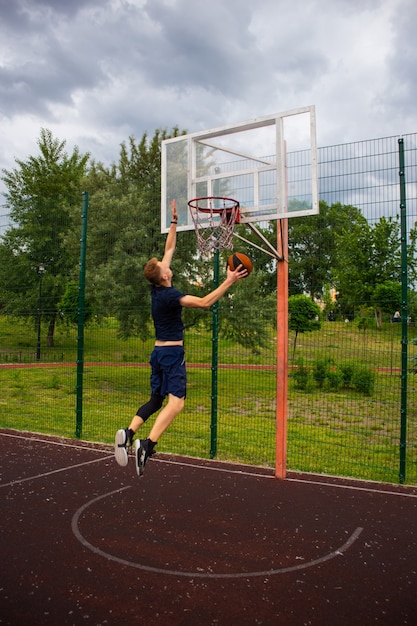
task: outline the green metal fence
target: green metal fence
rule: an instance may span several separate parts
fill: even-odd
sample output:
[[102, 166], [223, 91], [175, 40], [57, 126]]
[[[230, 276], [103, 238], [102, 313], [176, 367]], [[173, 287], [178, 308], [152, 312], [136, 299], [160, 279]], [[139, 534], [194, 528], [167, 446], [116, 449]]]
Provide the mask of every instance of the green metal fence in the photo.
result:
[[[299, 335], [289, 332], [288, 469], [384, 481], [417, 484], [417, 376], [410, 371], [410, 364], [417, 351], [415, 317], [415, 276], [410, 274], [405, 248], [417, 218], [417, 134], [319, 148], [319, 198], [330, 207], [338, 203], [359, 208], [369, 224], [376, 224], [383, 217], [399, 221], [403, 264], [398, 272], [403, 282], [400, 323], [393, 321], [393, 314], [384, 313], [380, 327], [362, 311], [364, 303], [358, 300], [349, 316], [340, 314], [335, 301], [335, 314], [329, 318], [327, 307], [321, 315], [321, 330]], [[69, 213], [72, 225], [58, 243], [79, 261], [64, 274], [35, 264], [27, 281], [27, 304], [15, 318], [5, 305], [0, 320], [0, 376], [4, 393], [0, 405], [0, 426], [112, 443], [115, 429], [126, 426], [149, 392], [148, 358], [152, 349], [152, 338], [141, 332], [140, 321], [149, 309], [149, 297], [140, 280], [141, 261], [132, 238], [146, 211], [131, 191], [111, 182], [113, 199], [111, 222], [106, 222], [103, 207], [104, 182], [91, 193], [83, 195]], [[185, 408], [157, 445], [161, 451], [275, 467], [276, 331], [272, 323], [267, 329], [263, 347], [257, 352], [220, 331], [218, 349], [216, 424], [212, 421], [213, 392], [212, 379], [213, 338], [209, 314], [202, 320], [192, 320], [185, 336], [189, 383]], [[75, 323], [68, 323], [70, 309], [61, 311], [54, 328], [53, 345], [47, 345], [49, 299], [65, 282], [67, 299], [74, 296], [81, 305]], [[7, 285], [0, 286], [0, 302], [14, 290], [22, 296], [23, 276], [14, 276], [11, 264]], [[156, 217], [147, 227], [155, 230], [159, 213], [159, 189], [150, 190], [146, 209]], [[110, 251], [121, 260], [113, 272], [110, 258], [104, 273], [94, 271]], [[6, 237], [11, 224], [5, 213], [0, 222], [1, 234]], [[107, 302], [93, 296], [107, 280]], [[123, 244], [114, 244], [117, 230], [124, 227]], [[126, 204], [131, 208], [131, 220], [126, 220]], [[92, 302], [92, 316], [83, 303]], [[266, 305], [258, 301], [259, 315]], [[160, 238], [159, 252], [163, 249], [164, 239]], [[129, 324], [134, 333], [125, 332]]]

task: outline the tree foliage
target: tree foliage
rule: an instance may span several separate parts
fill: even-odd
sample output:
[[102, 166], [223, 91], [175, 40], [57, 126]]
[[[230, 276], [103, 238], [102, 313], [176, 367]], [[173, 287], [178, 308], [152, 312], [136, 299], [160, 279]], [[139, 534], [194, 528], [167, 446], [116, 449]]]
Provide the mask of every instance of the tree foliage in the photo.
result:
[[[372, 306], [379, 325], [383, 309], [379, 304], [377, 287], [394, 283], [401, 284], [401, 240], [400, 223], [398, 218], [382, 216], [378, 221], [370, 222], [364, 217], [359, 209], [353, 206], [336, 203], [330, 206], [320, 200], [320, 211], [319, 215], [289, 220], [289, 294], [309, 294], [311, 298], [326, 300], [330, 285], [335, 288], [337, 295], [337, 306], [343, 315], [353, 316], [356, 310]], [[407, 260], [410, 285], [415, 283], [417, 276], [417, 267], [416, 228], [411, 228], [407, 251]], [[394, 296], [391, 307], [398, 308], [398, 298]]]
[[320, 307], [315, 302], [305, 295], [299, 294], [297, 295], [289, 296], [288, 302], [289, 324], [288, 322], [289, 329], [295, 331], [295, 335], [293, 349], [293, 360], [295, 354], [297, 339], [299, 333], [310, 332], [320, 329], [321, 325], [320, 320]]
[[[336, 235], [336, 242], [339, 252], [335, 260], [333, 272], [334, 282], [337, 287], [339, 304], [346, 313], [353, 314], [356, 308], [376, 305], [375, 313], [378, 318], [380, 308], [375, 300], [375, 290], [378, 285], [390, 285], [394, 283], [401, 284], [401, 240], [399, 220], [391, 217], [381, 217], [379, 221], [374, 223], [352, 224], [346, 223], [342, 230]], [[416, 237], [412, 229], [408, 251], [408, 265], [411, 278], [416, 274]], [[392, 306], [397, 302], [397, 296], [395, 296]]]
[[313, 298], [322, 298], [325, 285], [334, 283], [333, 270], [339, 251], [336, 236], [350, 226], [360, 231], [361, 227], [366, 225], [366, 220], [358, 209], [352, 206], [336, 203], [329, 207], [324, 201], [320, 201], [319, 214], [295, 219], [289, 221], [289, 294], [300, 294], [307, 293]]
[[[113, 316], [118, 320], [121, 338], [136, 335], [144, 339], [151, 335], [149, 287], [143, 276], [143, 266], [153, 256], [162, 257], [166, 237], [160, 234], [160, 176], [161, 140], [178, 134], [178, 129], [174, 128], [171, 135], [164, 131], [157, 131], [150, 140], [145, 132], [138, 144], [132, 136], [128, 145], [122, 144], [118, 163], [106, 168], [102, 163], [93, 163], [86, 181], [86, 187], [89, 192], [89, 215], [87, 292], [97, 317]], [[192, 255], [190, 234], [179, 238], [173, 268], [174, 274], [182, 260], [186, 259], [184, 273]]]
[[0, 243], [0, 272], [5, 312], [15, 315], [37, 317], [38, 303], [39, 267], [44, 266], [42, 298], [42, 316], [48, 325], [48, 345], [52, 346], [55, 325], [59, 309], [58, 304], [64, 292], [66, 283], [76, 265], [79, 246], [75, 249], [68, 246], [68, 233], [79, 228], [79, 210], [81, 191], [81, 182], [85, 174], [89, 155], [81, 155], [76, 146], [69, 156], [65, 150], [66, 142], [54, 139], [50, 131], [42, 129], [38, 143], [40, 155], [30, 156], [26, 161], [16, 159], [17, 167], [10, 171], [2, 170], [2, 179], [6, 186], [6, 202], [9, 209], [12, 224]]
[[401, 308], [402, 287], [400, 282], [386, 281], [387, 282], [377, 284], [372, 294], [372, 299], [378, 329], [382, 327], [382, 314], [388, 314], [392, 318], [393, 313]]
[[265, 296], [260, 300], [259, 293], [263, 278], [261, 273], [253, 274], [245, 280], [238, 283], [231, 292], [227, 293], [220, 302], [220, 327], [223, 336], [236, 341], [256, 354], [260, 354], [260, 349], [267, 347], [270, 339], [270, 334], [269, 330], [275, 317], [276, 303], [276, 294]]

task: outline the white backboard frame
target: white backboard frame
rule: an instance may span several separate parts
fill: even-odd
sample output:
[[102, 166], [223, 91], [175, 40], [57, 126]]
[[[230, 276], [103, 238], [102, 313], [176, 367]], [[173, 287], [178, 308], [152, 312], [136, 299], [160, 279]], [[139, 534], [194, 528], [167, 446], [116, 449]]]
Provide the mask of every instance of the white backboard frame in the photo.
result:
[[194, 225], [187, 203], [193, 198], [204, 196], [222, 196], [233, 197], [240, 202], [242, 223], [264, 222], [272, 219], [289, 218], [319, 213], [315, 106], [308, 106], [235, 124], [179, 136], [162, 141], [161, 150], [161, 233], [169, 232], [171, 217], [171, 200], [176, 199], [179, 217], [178, 230], [193, 230]]

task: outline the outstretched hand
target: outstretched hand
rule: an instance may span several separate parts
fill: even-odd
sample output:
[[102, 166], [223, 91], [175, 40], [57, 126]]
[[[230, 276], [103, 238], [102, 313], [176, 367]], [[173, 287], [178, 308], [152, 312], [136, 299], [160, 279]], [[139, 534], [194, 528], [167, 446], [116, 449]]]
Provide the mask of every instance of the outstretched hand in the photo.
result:
[[228, 265], [227, 268], [227, 279], [231, 280], [234, 283], [248, 276], [248, 272], [246, 268], [241, 264], [240, 263], [235, 270], [232, 270]]
[[178, 216], [176, 208], [176, 201], [175, 199], [171, 201], [172, 222], [173, 221], [177, 222], [178, 220]]

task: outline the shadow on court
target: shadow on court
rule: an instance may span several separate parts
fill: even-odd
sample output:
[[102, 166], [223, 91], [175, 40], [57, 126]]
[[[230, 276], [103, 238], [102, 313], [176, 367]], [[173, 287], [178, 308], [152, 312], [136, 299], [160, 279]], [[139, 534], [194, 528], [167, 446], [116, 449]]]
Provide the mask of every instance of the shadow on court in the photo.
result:
[[113, 625], [154, 623], [164, 625], [288, 625], [415, 624], [417, 607], [417, 489], [292, 474], [285, 482], [274, 479], [271, 470], [159, 455], [148, 462], [144, 478], [137, 478], [132, 457], [127, 468], [118, 467], [108, 447], [2, 430], [0, 434], [1, 464], [1, 552], [2, 556], [0, 624], [23, 625], [30, 624]]

